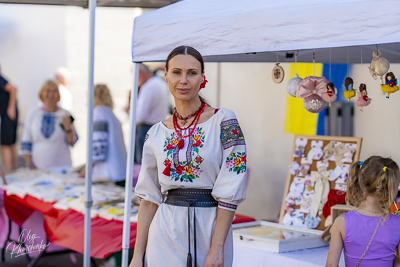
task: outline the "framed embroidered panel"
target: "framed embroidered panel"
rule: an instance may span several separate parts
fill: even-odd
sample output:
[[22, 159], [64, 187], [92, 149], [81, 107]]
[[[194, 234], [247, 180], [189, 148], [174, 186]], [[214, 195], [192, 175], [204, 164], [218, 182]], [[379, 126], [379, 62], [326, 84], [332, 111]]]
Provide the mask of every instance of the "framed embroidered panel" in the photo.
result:
[[333, 222], [331, 212], [331, 207], [338, 204], [345, 204], [346, 185], [349, 173], [350, 165], [354, 162], [359, 160], [362, 138], [354, 137], [318, 136], [295, 135], [284, 193], [279, 222], [284, 225], [301, 227], [311, 229], [325, 230]]
[[272, 74], [272, 78], [274, 82], [279, 84], [280, 83], [283, 81], [285, 73], [284, 74], [284, 70], [280, 65], [279, 67], [278, 62], [274, 68], [273, 67]]

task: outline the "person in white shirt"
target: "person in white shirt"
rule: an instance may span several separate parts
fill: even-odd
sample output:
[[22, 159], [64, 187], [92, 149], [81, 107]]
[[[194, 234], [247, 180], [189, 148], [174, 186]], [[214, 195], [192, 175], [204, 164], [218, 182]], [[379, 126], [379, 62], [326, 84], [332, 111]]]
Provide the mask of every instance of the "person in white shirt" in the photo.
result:
[[153, 74], [145, 64], [139, 64], [139, 74], [138, 85], [140, 89], [138, 96], [136, 114], [136, 132], [135, 155], [134, 159], [136, 164], [141, 164], [143, 147], [146, 135], [149, 129], [156, 123], [163, 120], [167, 117], [169, 109], [169, 91], [167, 83], [161, 78]]
[[56, 70], [55, 77], [58, 83], [58, 86], [60, 94], [60, 101], [58, 102], [58, 106], [66, 110], [71, 113], [72, 113], [73, 109], [73, 99], [72, 95], [70, 91], [67, 87], [68, 84], [70, 79], [70, 73], [68, 69], [64, 67], [58, 67]]
[[[112, 111], [113, 107], [113, 101], [107, 85], [103, 84], [97, 84], [94, 89], [93, 131], [93, 153], [92, 157], [93, 161], [93, 175], [96, 175], [106, 177], [110, 179], [120, 186], [124, 186], [125, 184], [127, 157], [121, 124]], [[83, 168], [80, 173], [80, 177], [84, 177], [85, 173], [85, 168]]]

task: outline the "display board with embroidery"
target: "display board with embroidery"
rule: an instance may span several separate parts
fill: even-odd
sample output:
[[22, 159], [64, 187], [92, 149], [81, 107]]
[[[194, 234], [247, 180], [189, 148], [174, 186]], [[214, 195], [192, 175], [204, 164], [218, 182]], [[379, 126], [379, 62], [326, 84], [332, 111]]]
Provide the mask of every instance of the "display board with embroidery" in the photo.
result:
[[312, 229], [323, 230], [332, 223], [332, 219], [330, 212], [333, 205], [345, 203], [346, 184], [351, 163], [358, 161], [362, 142], [362, 138], [354, 137], [315, 136], [297, 135], [294, 138], [293, 149], [287, 177], [279, 222], [285, 225], [290, 225]]

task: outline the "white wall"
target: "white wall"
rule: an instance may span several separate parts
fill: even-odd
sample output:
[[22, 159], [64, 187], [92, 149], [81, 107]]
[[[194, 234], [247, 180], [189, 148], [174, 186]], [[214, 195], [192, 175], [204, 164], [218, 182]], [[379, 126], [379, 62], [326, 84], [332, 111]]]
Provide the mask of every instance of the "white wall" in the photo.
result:
[[[53, 78], [55, 68], [60, 65], [64, 65], [72, 71], [72, 79], [69, 87], [74, 97], [74, 114], [80, 139], [72, 153], [74, 164], [85, 163], [86, 156], [88, 71], [89, 29], [89, 17], [88, 10], [75, 7], [61, 7], [0, 4], [0, 65], [5, 76], [19, 88], [19, 106], [21, 113], [21, 123], [25, 118], [27, 110], [37, 103], [37, 91], [45, 79]], [[244, 133], [248, 149], [248, 165], [250, 176], [246, 201], [239, 206], [238, 212], [256, 217], [257, 219], [278, 220], [293, 142], [293, 135], [284, 133], [284, 123], [287, 95], [286, 91], [287, 75], [281, 84], [274, 84], [271, 79], [272, 63], [206, 63], [206, 76], [209, 83], [201, 92], [212, 106], [229, 108], [235, 111]], [[123, 110], [132, 81], [130, 48], [133, 18], [141, 13], [142, 9], [98, 8], [96, 15], [95, 83], [107, 83], [112, 91], [115, 104], [114, 111], [123, 124], [127, 141], [128, 119]], [[356, 89], [361, 82], [365, 83], [373, 103], [361, 112], [355, 109], [355, 135], [363, 137], [361, 160], [372, 154], [392, 155], [395, 160], [400, 161], [400, 125], [398, 121], [400, 113], [400, 93], [392, 94], [389, 100], [379, 94], [379, 81], [373, 80], [365, 65], [354, 65], [352, 73]], [[390, 70], [400, 76], [400, 64], [393, 64]], [[280, 64], [288, 73], [288, 64]]]
[[[247, 190], [247, 200], [239, 206], [238, 212], [254, 216], [258, 219], [264, 219], [272, 221], [276, 221], [279, 215], [287, 173], [294, 136], [284, 133], [284, 124], [286, 104], [286, 84], [289, 77], [285, 77], [281, 84], [275, 84], [271, 78], [272, 68], [276, 65], [272, 63], [222, 63], [221, 74], [222, 88], [221, 106], [234, 110], [244, 133], [247, 146], [248, 166], [250, 178]], [[288, 72], [288, 64], [282, 64], [283, 68]]]
[[38, 103], [37, 92], [42, 84], [46, 79], [53, 78], [55, 68], [59, 65], [64, 65], [67, 63], [66, 54], [66, 39], [63, 33], [65, 29], [64, 25], [65, 9], [59, 7], [27, 5], [12, 5], [0, 4], [0, 64], [2, 73], [12, 84], [16, 85], [19, 90], [18, 94], [19, 98], [19, 107], [21, 115], [21, 121], [24, 120], [27, 110]]
[[[39, 103], [37, 92], [44, 81], [48, 79], [54, 79], [54, 72], [57, 66], [66, 66], [71, 72], [71, 81], [68, 87], [74, 97], [74, 110], [73, 114], [80, 139], [72, 151], [73, 165], [83, 164], [86, 160], [88, 75], [89, 69], [89, 10], [77, 7], [61, 6], [23, 5], [0, 4], [0, 65], [4, 76], [18, 88], [20, 123], [19, 132], [21, 132], [28, 110]], [[123, 124], [126, 141], [128, 137], [128, 119], [123, 109], [127, 101], [128, 91], [132, 87], [131, 60], [131, 42], [133, 18], [143, 12], [141, 8], [107, 8], [99, 7], [96, 11], [95, 64], [94, 83], [107, 83], [111, 90], [115, 106], [114, 111]]]
[[[363, 138], [361, 153], [360, 158], [365, 159], [370, 156], [376, 154], [384, 156], [391, 156], [394, 160], [400, 164], [400, 95], [399, 91], [391, 95], [387, 100], [385, 96], [381, 94], [380, 85], [380, 80], [374, 80], [369, 73], [367, 64], [359, 64], [353, 66], [352, 70], [354, 82], [354, 85], [357, 90], [360, 83], [365, 83], [367, 87], [368, 96], [372, 99], [370, 106], [364, 107], [363, 112], [356, 109], [354, 117], [355, 125], [355, 135]], [[400, 64], [392, 64], [389, 70], [395, 74], [400, 83]]]

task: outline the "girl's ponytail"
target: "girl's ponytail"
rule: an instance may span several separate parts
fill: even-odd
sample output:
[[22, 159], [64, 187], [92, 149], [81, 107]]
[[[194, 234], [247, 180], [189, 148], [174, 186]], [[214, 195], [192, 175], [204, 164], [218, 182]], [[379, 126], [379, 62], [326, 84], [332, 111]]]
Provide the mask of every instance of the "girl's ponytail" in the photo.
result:
[[364, 190], [362, 190], [360, 181], [361, 177], [362, 168], [363, 162], [358, 161], [354, 163], [353, 163], [350, 168], [348, 182], [347, 181], [347, 186], [346, 201], [348, 205], [357, 206], [360, 204], [364, 197], [363, 194]]
[[384, 210], [390, 210], [392, 204], [397, 196], [399, 180], [398, 179], [399, 175], [399, 171], [396, 163], [392, 162], [384, 166], [382, 170], [382, 174], [379, 180], [379, 184], [378, 184], [376, 193], [378, 200], [380, 208]]

